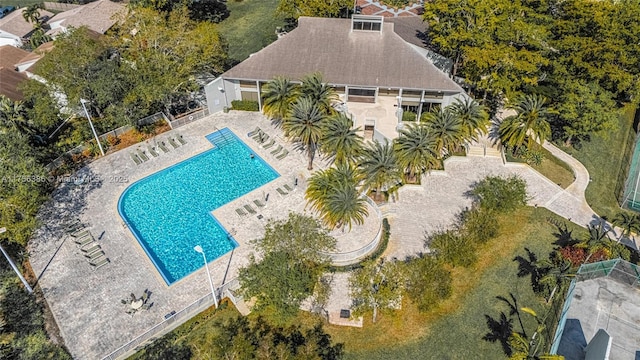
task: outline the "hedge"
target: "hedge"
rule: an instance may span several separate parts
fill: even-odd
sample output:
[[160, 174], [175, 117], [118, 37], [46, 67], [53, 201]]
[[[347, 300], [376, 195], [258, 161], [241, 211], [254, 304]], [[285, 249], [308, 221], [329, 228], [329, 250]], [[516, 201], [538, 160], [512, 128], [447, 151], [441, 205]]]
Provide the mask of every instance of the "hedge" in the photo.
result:
[[259, 111], [259, 105], [257, 101], [245, 100], [234, 100], [230, 103], [232, 103], [232, 109], [234, 110], [251, 111], [255, 111], [255, 112]]

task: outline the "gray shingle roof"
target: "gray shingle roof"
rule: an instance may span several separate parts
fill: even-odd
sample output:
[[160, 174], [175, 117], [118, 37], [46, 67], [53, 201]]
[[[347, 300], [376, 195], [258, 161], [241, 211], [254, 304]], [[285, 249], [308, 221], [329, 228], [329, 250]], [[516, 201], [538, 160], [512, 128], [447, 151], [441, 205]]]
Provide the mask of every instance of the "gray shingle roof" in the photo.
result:
[[[23, 12], [26, 8], [21, 8], [23, 9], [18, 9], [12, 12], [0, 20], [0, 29], [6, 32], [23, 38], [30, 34], [34, 29], [33, 24], [25, 20], [23, 16]], [[41, 20], [47, 21], [54, 14], [50, 12], [45, 10], [39, 10]]]
[[296, 80], [315, 71], [321, 71], [326, 81], [332, 84], [419, 89], [455, 92], [463, 92], [461, 88], [422, 56], [393, 31], [393, 23], [384, 23], [382, 32], [351, 31], [351, 19], [336, 19], [301, 17], [297, 28], [221, 75], [225, 79], [269, 80], [276, 76], [284, 76]]

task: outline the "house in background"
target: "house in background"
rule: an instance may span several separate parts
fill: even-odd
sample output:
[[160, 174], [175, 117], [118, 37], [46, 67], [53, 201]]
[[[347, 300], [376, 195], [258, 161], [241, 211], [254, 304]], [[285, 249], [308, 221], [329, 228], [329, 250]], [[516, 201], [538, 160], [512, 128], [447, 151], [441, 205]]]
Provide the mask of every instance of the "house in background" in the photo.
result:
[[[28, 38], [34, 30], [33, 24], [24, 19], [23, 14], [24, 8], [13, 11], [0, 19], [0, 46], [5, 45], [10, 45], [16, 47], [21, 46], [24, 40]], [[53, 16], [53, 13], [45, 10], [40, 10], [40, 18], [41, 22], [45, 22]]]
[[126, 5], [122, 3], [117, 3], [107, 0], [99, 0], [57, 14], [50, 19], [47, 23], [50, 28], [47, 34], [53, 37], [62, 32], [66, 32], [70, 28], [78, 28], [84, 25], [91, 30], [100, 34], [106, 33], [115, 23], [119, 21], [119, 16], [124, 14], [126, 10]]
[[313, 72], [322, 72], [325, 81], [335, 89], [343, 103], [339, 108], [352, 116], [355, 126], [365, 130], [365, 137], [379, 140], [397, 138], [398, 128], [402, 126], [402, 111], [410, 111], [419, 114], [435, 108], [446, 107], [457, 98], [465, 96], [464, 90], [433, 64], [415, 45], [408, 42], [394, 31], [394, 23], [379, 16], [354, 15], [352, 19], [340, 19], [301, 17], [298, 22], [298, 27], [226, 72], [205, 87], [209, 112], [215, 112], [231, 106], [232, 100], [248, 100], [257, 101], [261, 109], [261, 87], [276, 76], [283, 76], [295, 81]]
[[29, 78], [25, 74], [18, 72], [16, 64], [31, 53], [10, 45], [4, 45], [0, 47], [0, 95], [3, 95], [15, 101], [21, 100], [23, 99], [23, 95], [18, 86]]
[[22, 58], [15, 64], [18, 72], [24, 73], [30, 78], [34, 76], [34, 69], [35, 65], [43, 56], [54, 48], [54, 42], [50, 41], [39, 46], [27, 55]]

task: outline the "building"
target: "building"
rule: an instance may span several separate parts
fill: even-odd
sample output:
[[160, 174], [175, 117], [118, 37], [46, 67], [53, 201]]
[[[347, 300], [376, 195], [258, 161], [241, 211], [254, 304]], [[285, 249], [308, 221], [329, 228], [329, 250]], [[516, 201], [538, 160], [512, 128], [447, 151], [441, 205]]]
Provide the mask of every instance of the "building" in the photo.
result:
[[103, 34], [119, 21], [119, 16], [124, 15], [126, 9], [126, 5], [122, 3], [117, 3], [107, 0], [99, 0], [94, 2], [71, 9], [57, 14], [50, 19], [47, 23], [50, 28], [47, 34], [54, 37], [61, 32], [65, 32], [70, 28], [78, 28], [84, 26], [97, 33]]
[[612, 260], [582, 265], [570, 286], [551, 350], [552, 354], [563, 355], [566, 360], [600, 360], [609, 359], [633, 360], [640, 359], [640, 267], [620, 259]]
[[27, 79], [27, 75], [18, 72], [17, 65], [21, 60], [30, 54], [29, 52], [10, 45], [0, 46], [0, 95], [3, 95], [15, 101], [23, 99], [23, 95], [19, 88], [20, 84]]
[[353, 19], [337, 19], [300, 17], [298, 27], [226, 72], [205, 87], [209, 112], [215, 112], [231, 106], [233, 100], [256, 100], [261, 108], [261, 87], [276, 76], [283, 76], [295, 81], [313, 72], [322, 72], [325, 81], [335, 88], [343, 103], [342, 109], [352, 115], [356, 127], [364, 128], [366, 138], [392, 139], [398, 136], [397, 129], [401, 122], [402, 110], [420, 114], [434, 108], [445, 107], [459, 97], [466, 96], [462, 88], [430, 62], [420, 47], [407, 41], [394, 31], [394, 23], [379, 16], [354, 15]]
[[[23, 14], [24, 8], [12, 12], [0, 19], [0, 46], [5, 45], [9, 45], [17, 47], [23, 44], [21, 43], [28, 38], [34, 30], [33, 24], [24, 19]], [[45, 22], [53, 16], [53, 13], [45, 10], [39, 10], [41, 22]]]

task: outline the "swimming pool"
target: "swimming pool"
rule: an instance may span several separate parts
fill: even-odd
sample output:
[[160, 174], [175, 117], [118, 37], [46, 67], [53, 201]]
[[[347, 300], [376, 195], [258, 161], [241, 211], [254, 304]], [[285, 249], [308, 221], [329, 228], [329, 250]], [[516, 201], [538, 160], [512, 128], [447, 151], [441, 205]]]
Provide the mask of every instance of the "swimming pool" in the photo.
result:
[[204, 266], [202, 256], [194, 250], [194, 246], [201, 245], [207, 257], [207, 261], [211, 261], [225, 254], [238, 246], [234, 239], [211, 214], [213, 210], [277, 178], [279, 174], [258, 156], [251, 157], [252, 150], [226, 127], [206, 137], [213, 144], [213, 148], [161, 171], [144, 178], [130, 185], [119, 198], [118, 211], [168, 285]]

